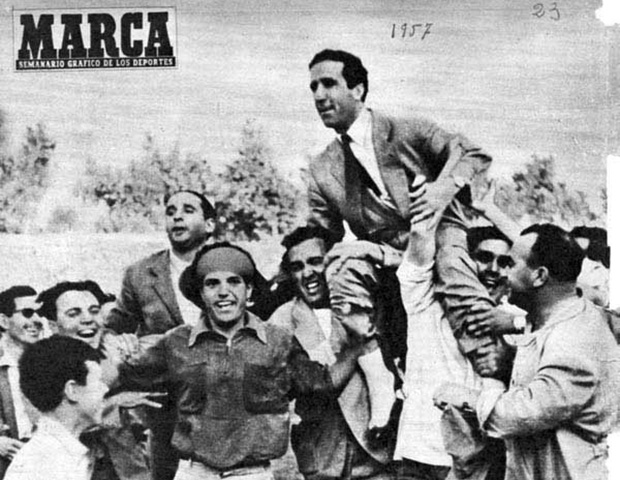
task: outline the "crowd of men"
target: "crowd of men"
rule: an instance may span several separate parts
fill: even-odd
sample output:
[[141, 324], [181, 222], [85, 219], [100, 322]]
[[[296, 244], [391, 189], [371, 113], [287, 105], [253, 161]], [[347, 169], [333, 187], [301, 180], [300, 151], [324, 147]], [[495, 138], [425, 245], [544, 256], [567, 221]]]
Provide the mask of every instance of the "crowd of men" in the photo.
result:
[[[616, 317], [607, 310], [609, 255], [604, 230], [580, 226], [570, 233], [553, 224], [535, 224], [521, 231], [493, 205], [492, 195], [472, 198], [471, 181], [484, 175], [492, 158], [466, 139], [419, 118], [396, 118], [365, 107], [369, 76], [360, 59], [345, 51], [323, 50], [310, 61], [310, 86], [321, 121], [337, 136], [309, 166], [309, 222], [286, 235], [278, 282], [267, 282], [248, 252], [233, 244], [212, 241], [214, 208], [201, 192], [180, 189], [165, 198], [166, 231], [171, 246], [128, 267], [114, 305], [94, 280], [61, 282], [39, 293], [29, 286], [14, 286], [0, 293], [0, 420], [0, 477], [9, 480], [76, 479], [127, 480], [273, 480], [272, 461], [284, 455], [290, 442], [301, 474], [306, 480], [341, 479], [606, 479], [607, 437], [614, 429], [620, 400], [620, 355]], [[356, 239], [345, 241], [345, 221]]]

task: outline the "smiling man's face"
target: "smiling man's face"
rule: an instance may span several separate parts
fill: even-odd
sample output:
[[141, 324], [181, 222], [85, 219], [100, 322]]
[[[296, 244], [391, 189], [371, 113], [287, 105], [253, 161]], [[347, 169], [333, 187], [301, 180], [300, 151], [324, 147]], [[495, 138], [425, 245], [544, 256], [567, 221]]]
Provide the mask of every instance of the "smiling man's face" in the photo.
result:
[[0, 315], [0, 325], [4, 328], [6, 337], [14, 343], [23, 346], [34, 343], [41, 339], [43, 335], [43, 324], [39, 316], [38, 311], [40, 305], [36, 301], [36, 296], [27, 296], [23, 297], [18, 297], [14, 299], [15, 307], [12, 316]]
[[204, 277], [201, 292], [201, 297], [204, 303], [210, 319], [215, 325], [218, 328], [225, 331], [233, 329], [241, 323], [245, 316], [247, 302], [251, 295], [252, 289], [241, 276], [233, 272], [221, 271], [216, 271], [208, 274]]
[[328, 306], [329, 298], [328, 289], [325, 274], [325, 270], [324, 259], [326, 251], [325, 244], [323, 240], [319, 238], [311, 238], [300, 243], [292, 247], [288, 252], [288, 267], [291, 275], [295, 283], [297, 290], [305, 302], [312, 308], [322, 308]]
[[327, 60], [316, 64], [310, 69], [310, 88], [313, 94], [316, 109], [325, 126], [333, 129], [340, 133], [346, 132], [356, 119], [363, 107], [362, 96], [364, 92], [364, 88], [362, 84], [349, 88], [345, 79], [342, 74], [344, 63]]
[[95, 349], [99, 347], [103, 330], [103, 322], [100, 305], [97, 299], [91, 292], [87, 291], [70, 290], [65, 292], [56, 299], [56, 320], [59, 334], [81, 340], [87, 343]]

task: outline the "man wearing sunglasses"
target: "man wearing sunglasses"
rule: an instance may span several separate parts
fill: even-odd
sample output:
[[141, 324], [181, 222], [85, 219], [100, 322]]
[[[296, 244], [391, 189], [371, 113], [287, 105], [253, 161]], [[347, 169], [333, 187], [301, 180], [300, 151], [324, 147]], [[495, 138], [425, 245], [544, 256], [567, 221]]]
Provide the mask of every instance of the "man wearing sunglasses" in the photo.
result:
[[469, 229], [468, 236], [468, 244], [469, 252], [476, 264], [477, 275], [482, 284], [485, 286], [492, 299], [498, 302], [506, 295], [507, 275], [507, 270], [512, 266], [513, 262], [511, 258], [508, 254], [512, 242], [495, 227], [477, 227]]
[[22, 395], [19, 385], [18, 363], [27, 345], [33, 344], [43, 337], [44, 332], [43, 323], [37, 312], [39, 305], [36, 301], [37, 292], [31, 286], [14, 286], [0, 293], [0, 327], [3, 331], [0, 346], [2, 353], [0, 357], [0, 421], [2, 425], [0, 435], [0, 479], [4, 478], [5, 472], [14, 456], [31, 436], [36, 416], [35, 410]]

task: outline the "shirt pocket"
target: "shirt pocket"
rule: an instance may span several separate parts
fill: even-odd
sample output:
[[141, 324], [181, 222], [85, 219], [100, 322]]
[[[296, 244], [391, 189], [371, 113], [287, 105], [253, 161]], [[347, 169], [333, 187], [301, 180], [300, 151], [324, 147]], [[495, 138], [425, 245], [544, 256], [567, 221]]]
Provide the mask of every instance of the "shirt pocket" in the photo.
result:
[[179, 412], [182, 414], [199, 414], [204, 410], [207, 399], [207, 391], [206, 378], [208, 366], [206, 360], [194, 361], [189, 360], [183, 367], [176, 389], [178, 401]]
[[262, 365], [250, 363], [246, 363], [244, 368], [243, 387], [243, 395], [244, 407], [249, 413], [260, 414], [267, 414], [284, 413], [288, 411], [288, 402], [287, 395], [289, 388], [289, 381], [287, 369], [285, 364], [273, 365]]

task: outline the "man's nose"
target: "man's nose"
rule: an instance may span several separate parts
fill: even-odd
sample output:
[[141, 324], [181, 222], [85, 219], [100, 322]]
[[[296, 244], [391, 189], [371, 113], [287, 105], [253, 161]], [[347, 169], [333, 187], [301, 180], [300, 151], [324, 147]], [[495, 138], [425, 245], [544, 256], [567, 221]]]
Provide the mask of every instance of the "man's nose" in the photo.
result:
[[312, 266], [306, 264], [304, 267], [302, 274], [303, 278], [307, 278], [313, 275], [314, 271], [314, 270], [312, 267]]
[[489, 266], [489, 270], [495, 272], [499, 272], [500, 270], [500, 268], [498, 263], [498, 259], [497, 257], [493, 259]]
[[221, 284], [217, 289], [217, 295], [222, 298], [224, 298], [229, 295], [230, 291], [230, 290], [229, 286], [225, 284]]
[[326, 90], [323, 86], [319, 84], [316, 88], [313, 93], [315, 101], [320, 101], [325, 99], [326, 97]]

